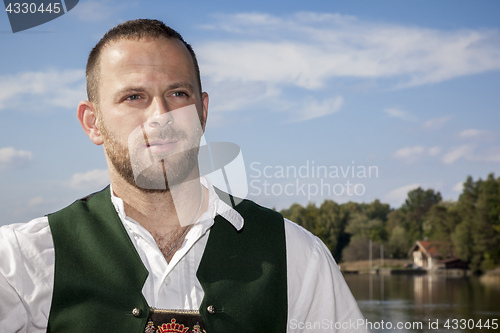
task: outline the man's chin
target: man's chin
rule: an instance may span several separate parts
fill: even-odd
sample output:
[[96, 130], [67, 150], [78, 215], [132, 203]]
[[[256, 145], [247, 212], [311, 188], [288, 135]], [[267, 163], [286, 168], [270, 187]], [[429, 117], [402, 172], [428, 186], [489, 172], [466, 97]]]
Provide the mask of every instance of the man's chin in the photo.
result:
[[155, 188], [153, 185], [149, 184], [145, 184], [143, 183], [140, 185], [136, 183], [132, 184], [139, 190], [142, 192], [147, 193], [163, 193], [168, 192], [171, 190], [169, 186], [164, 184], [163, 187], [161, 187]]
[[149, 190], [156, 190], [154, 191], [162, 190], [166, 190], [169, 188], [168, 184], [168, 180], [165, 173], [162, 165], [158, 165], [156, 163], [148, 168], [143, 170], [139, 173], [135, 173], [133, 179], [134, 185], [140, 189]]
[[162, 167], [159, 167], [155, 165], [143, 171], [142, 173], [135, 175], [134, 180], [136, 186], [140, 189], [155, 191], [169, 191], [172, 187], [180, 185], [190, 180], [191, 180], [190, 173], [187, 173], [185, 169], [181, 170], [176, 170], [176, 172], [166, 170]]

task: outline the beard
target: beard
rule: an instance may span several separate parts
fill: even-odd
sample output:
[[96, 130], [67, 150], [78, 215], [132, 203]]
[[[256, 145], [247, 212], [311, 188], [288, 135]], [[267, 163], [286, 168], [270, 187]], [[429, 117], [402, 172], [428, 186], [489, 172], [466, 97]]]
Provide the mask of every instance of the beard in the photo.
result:
[[[119, 141], [114, 134], [107, 128], [105, 124], [101, 121], [100, 131], [103, 137], [105, 151], [109, 159], [120, 176], [130, 184], [144, 192], [161, 192], [170, 191], [171, 187], [181, 184], [196, 177], [192, 170], [198, 167], [198, 154], [201, 135], [200, 131], [198, 127], [189, 135], [183, 131], [174, 130], [172, 127], [168, 126], [147, 136], [142, 125], [141, 127], [142, 131], [137, 131], [132, 132], [131, 137], [136, 132], [137, 135], [129, 139], [128, 145]], [[163, 140], [167, 138], [175, 140], [179, 140], [187, 144], [187, 148], [180, 152], [162, 155], [152, 154], [148, 148], [144, 148], [144, 144], [156, 140]]]

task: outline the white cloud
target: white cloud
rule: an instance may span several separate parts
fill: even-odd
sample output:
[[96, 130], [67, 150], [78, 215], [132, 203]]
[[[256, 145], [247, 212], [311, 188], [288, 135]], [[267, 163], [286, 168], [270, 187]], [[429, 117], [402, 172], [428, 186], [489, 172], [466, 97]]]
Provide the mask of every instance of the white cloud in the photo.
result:
[[452, 117], [450, 116], [442, 116], [444, 117], [434, 118], [426, 121], [422, 124], [422, 128], [429, 130], [437, 130], [442, 128]]
[[428, 154], [431, 156], [436, 156], [440, 154], [441, 150], [441, 148], [437, 146], [435, 146], [428, 149]]
[[25, 166], [32, 161], [32, 153], [29, 151], [17, 150], [12, 147], [8, 147], [0, 149], [0, 170], [5, 169], [19, 168]]
[[495, 30], [440, 30], [368, 21], [336, 14], [299, 13], [283, 18], [267, 14], [249, 13], [231, 15], [220, 15], [214, 24], [204, 27], [227, 32], [220, 39], [197, 46], [203, 73], [217, 81], [241, 79], [291, 85], [307, 89], [317, 89], [325, 87], [326, 83], [333, 78], [347, 77], [365, 79], [393, 79], [391, 85], [400, 87], [435, 83], [461, 76], [500, 69], [500, 33]]
[[71, 178], [67, 184], [70, 188], [77, 189], [81, 189], [98, 188], [102, 187], [110, 183], [109, 173], [107, 169], [96, 169], [83, 173], [75, 173]]
[[203, 81], [203, 88], [209, 92], [210, 104], [210, 113], [215, 113], [239, 110], [255, 105], [259, 103], [273, 98], [279, 96], [280, 92], [271, 85], [264, 82], [253, 82], [238, 80], [226, 80], [219, 82], [215, 82], [209, 78]]
[[[211, 24], [206, 24], [200, 27], [215, 32], [213, 36], [198, 44], [196, 48], [204, 82], [208, 82], [209, 92], [214, 96], [210, 107], [214, 112], [253, 108], [261, 110], [281, 110], [286, 104], [292, 109], [298, 104], [287, 104], [283, 91], [292, 90], [295, 96], [301, 96], [305, 89], [310, 97], [313, 90], [323, 95], [312, 97], [317, 100], [325, 100], [326, 89], [332, 81], [342, 83], [343, 79], [374, 83], [379, 87], [390, 89], [434, 83], [462, 76], [500, 69], [500, 33], [495, 30], [441, 30], [368, 21], [345, 15], [301, 12], [282, 17], [261, 13], [246, 13], [218, 15]], [[418, 121], [416, 117], [407, 111], [396, 108], [390, 108], [384, 111], [390, 116], [410, 121]], [[422, 125], [425, 129], [438, 129], [452, 117], [443, 117], [429, 120]], [[316, 110], [320, 116], [325, 109], [319, 101]], [[297, 119], [307, 120], [308, 116]]]
[[456, 147], [452, 148], [449, 152], [444, 155], [442, 159], [443, 163], [447, 164], [451, 164], [461, 158], [464, 158], [469, 160], [472, 159], [472, 155], [476, 147], [475, 145], [465, 144], [467, 145], [463, 145]]
[[394, 157], [397, 158], [410, 158], [415, 156], [416, 155], [420, 155], [424, 153], [425, 149], [423, 146], [416, 146], [412, 147], [405, 147], [395, 152]]
[[29, 200], [28, 205], [31, 207], [40, 206], [44, 201], [43, 197], [39, 196], [38, 196]]
[[496, 133], [490, 130], [466, 129], [458, 133], [458, 138], [468, 143], [450, 148], [442, 157], [442, 162], [446, 164], [452, 164], [461, 159], [471, 162], [482, 162], [480, 163], [489, 162], [500, 162], [500, 146], [494, 144], [498, 142]]
[[392, 206], [397, 207], [404, 203], [407, 197], [408, 192], [417, 188], [421, 186], [420, 184], [416, 183], [415, 184], [411, 184], [400, 187], [390, 191], [384, 196], [384, 200], [389, 202]]
[[79, 100], [85, 98], [85, 79], [84, 70], [47, 70], [49, 71], [29, 72], [20, 73], [13, 75], [8, 75], [0, 76], [0, 110], [7, 108], [7, 107], [31, 111], [53, 110], [56, 107], [75, 109]]
[[493, 146], [487, 147], [483, 145], [473, 144], [465, 144], [460, 146], [454, 147], [447, 153], [442, 157], [442, 162], [446, 164], [451, 164], [455, 162], [460, 159], [464, 159], [468, 161], [475, 162], [500, 162], [500, 146]]
[[396, 108], [388, 108], [383, 111], [390, 117], [397, 118], [408, 121], [415, 121], [418, 119], [410, 113], [410, 112]]
[[461, 182], [457, 183], [456, 185], [454, 185], [452, 189], [454, 190], [452, 191], [458, 192], [462, 192], [463, 188], [463, 182]]
[[417, 161], [421, 158], [425, 156], [438, 156], [441, 151], [440, 147], [436, 146], [428, 148], [419, 145], [411, 147], [410, 146], [402, 148], [396, 151], [393, 155], [394, 158], [399, 159], [409, 164], [413, 163]]
[[492, 147], [481, 152], [475, 156], [474, 157], [475, 161], [492, 162], [500, 162], [500, 146], [495, 146], [497, 147]]
[[291, 122], [298, 122], [322, 117], [339, 111], [343, 104], [343, 99], [341, 95], [336, 97], [318, 101], [312, 98], [307, 98], [303, 104], [305, 105], [301, 109], [297, 111], [291, 120]]
[[464, 130], [459, 133], [459, 137], [464, 138], [471, 138], [479, 136], [483, 133], [482, 131], [475, 129], [466, 129], [468, 130]]
[[329, 115], [339, 111], [345, 102], [342, 96], [337, 96], [323, 99], [319, 99], [312, 96], [308, 96], [299, 101], [295, 100], [292, 102], [282, 96], [282, 92], [273, 84], [262, 82], [255, 82], [240, 80], [226, 80], [218, 82], [208, 79], [203, 84], [205, 90], [209, 91], [210, 101], [209, 112], [210, 122], [210, 126], [216, 126], [225, 123], [224, 112], [239, 111], [246, 109], [259, 110], [267, 109], [276, 112], [286, 112], [285, 121], [294, 122], [300, 122]]
[[471, 129], [467, 129], [465, 130], [464, 130], [459, 133], [459, 137], [463, 139], [477, 140], [486, 141], [494, 141], [496, 136], [495, 133], [492, 132], [488, 130]]

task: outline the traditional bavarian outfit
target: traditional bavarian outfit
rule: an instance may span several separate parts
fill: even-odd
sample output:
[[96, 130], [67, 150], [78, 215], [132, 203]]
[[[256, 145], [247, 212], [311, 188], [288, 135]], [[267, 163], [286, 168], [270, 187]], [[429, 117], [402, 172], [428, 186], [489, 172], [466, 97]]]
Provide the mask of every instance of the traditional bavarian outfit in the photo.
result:
[[[187, 233], [185, 241], [168, 264], [150, 233], [139, 224], [126, 216], [123, 201], [114, 195], [109, 188], [76, 202], [59, 212], [35, 219], [29, 223], [0, 227], [0, 325], [2, 332], [40, 333], [49, 332], [166, 332], [174, 330], [188, 332], [302, 332], [305, 323], [348, 323], [363, 318], [355, 301], [329, 251], [321, 241], [304, 229], [273, 211], [246, 200], [233, 206], [231, 200], [225, 200], [205, 178], [200, 181], [209, 191], [209, 207]], [[340, 330], [326, 328], [325, 332], [363, 332], [360, 328], [353, 330], [342, 324]], [[157, 317], [169, 313], [170, 317]], [[181, 314], [193, 320], [189, 322]]]
[[[55, 247], [55, 280], [48, 332], [143, 332], [149, 321], [161, 315], [161, 311], [152, 310], [144, 298], [142, 289], [148, 274], [111, 201], [109, 187], [102, 191], [75, 202], [68, 207], [48, 216]], [[194, 317], [191, 328], [198, 322], [202, 322], [207, 332], [234, 332], [238, 331], [259, 332], [286, 332], [287, 316], [286, 250], [283, 217], [278, 213], [260, 206], [248, 200], [243, 200], [235, 208], [245, 220], [244, 228], [238, 231], [220, 215], [216, 216], [203, 256], [196, 275], [205, 293], [198, 315], [190, 313]], [[168, 320], [174, 320], [175, 325], [189, 326], [179, 321], [181, 313], [163, 311]], [[157, 327], [172, 326], [170, 321], [158, 318], [156, 323]], [[188, 313], [184, 313], [185, 320], [190, 319]]]

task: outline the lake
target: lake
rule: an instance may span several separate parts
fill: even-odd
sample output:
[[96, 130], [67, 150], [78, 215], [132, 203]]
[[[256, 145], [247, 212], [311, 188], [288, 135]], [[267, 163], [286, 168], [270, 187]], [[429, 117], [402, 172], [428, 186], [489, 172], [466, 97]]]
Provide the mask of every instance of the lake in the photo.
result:
[[345, 278], [365, 317], [372, 332], [491, 332], [500, 331], [500, 279], [481, 279], [477, 277], [465, 277], [457, 278], [429, 275], [400, 275], [346, 274]]

